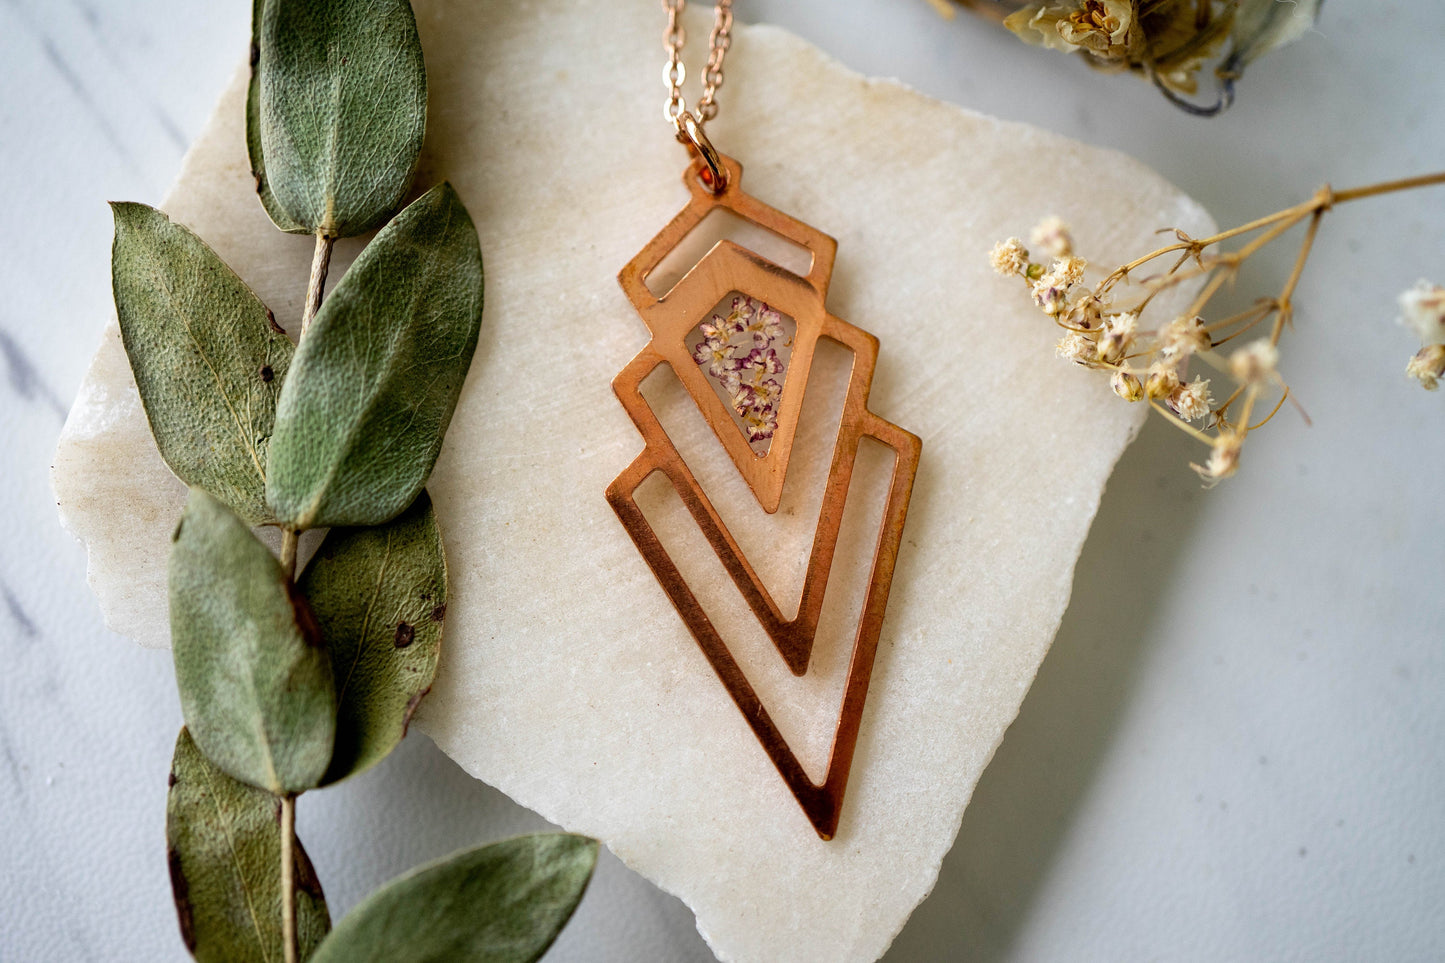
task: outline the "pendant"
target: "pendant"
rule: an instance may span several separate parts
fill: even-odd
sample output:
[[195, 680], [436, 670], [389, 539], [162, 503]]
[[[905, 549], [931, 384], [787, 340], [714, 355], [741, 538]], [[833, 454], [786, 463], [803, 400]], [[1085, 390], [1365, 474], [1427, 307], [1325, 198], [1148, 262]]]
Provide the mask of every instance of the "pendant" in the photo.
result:
[[[619, 282], [650, 330], [650, 341], [613, 380], [613, 389], [645, 440], [645, 449], [605, 492], [618, 517], [819, 836], [828, 841], [836, 834], [921, 446], [918, 437], [874, 414], [866, 407], [879, 345], [872, 335], [828, 313], [825, 301], [836, 248], [836, 240], [740, 192], [741, 165], [714, 152], [699, 128], [689, 122], [685, 130], [697, 155], [684, 178], [692, 196], [687, 206], [619, 273]], [[823, 783], [813, 783], [637, 503], [636, 490], [656, 472], [666, 477], [793, 675], [803, 676], [808, 670], [860, 440], [872, 438], [893, 451], [894, 463]], [[796, 616], [786, 620], [643, 395], [642, 383], [658, 366], [670, 366], [764, 511], [775, 514], [781, 501], [815, 349], [820, 338], [831, 339], [852, 352], [853, 362]], [[720, 240], [669, 289], [658, 294], [646, 282], [659, 265], [709, 214], [721, 210], [792, 242], [811, 255], [811, 265], [798, 274], [728, 240]]]

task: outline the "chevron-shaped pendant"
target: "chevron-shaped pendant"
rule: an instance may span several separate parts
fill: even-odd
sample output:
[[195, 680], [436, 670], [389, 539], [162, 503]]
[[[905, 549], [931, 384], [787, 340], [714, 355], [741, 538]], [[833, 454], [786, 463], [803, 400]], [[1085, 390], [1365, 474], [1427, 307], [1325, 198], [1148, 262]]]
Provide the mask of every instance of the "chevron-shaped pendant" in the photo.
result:
[[[918, 437], [868, 411], [868, 398], [879, 347], [876, 337], [827, 313], [826, 298], [837, 242], [740, 191], [742, 168], [735, 160], [715, 155], [714, 178], [703, 158], [694, 163], [684, 179], [692, 195], [687, 207], [620, 272], [619, 281], [651, 332], [649, 343], [613, 380], [614, 390], [644, 438], [644, 451], [607, 488], [607, 499], [820, 837], [826, 840], [836, 834], [921, 446]], [[820, 784], [811, 779], [637, 503], [637, 488], [658, 472], [669, 482], [790, 670], [799, 677], [808, 671], [860, 444], [867, 437], [893, 450], [894, 461], [825, 776]], [[821, 337], [838, 342], [854, 356], [796, 615], [786, 618], [642, 394], [642, 382], [660, 366], [670, 366], [764, 511], [778, 511], [816, 348]], [[709, 216], [719, 212], [806, 251], [806, 263], [786, 267], [728, 240], [720, 240], [664, 290], [655, 290], [660, 267]]]

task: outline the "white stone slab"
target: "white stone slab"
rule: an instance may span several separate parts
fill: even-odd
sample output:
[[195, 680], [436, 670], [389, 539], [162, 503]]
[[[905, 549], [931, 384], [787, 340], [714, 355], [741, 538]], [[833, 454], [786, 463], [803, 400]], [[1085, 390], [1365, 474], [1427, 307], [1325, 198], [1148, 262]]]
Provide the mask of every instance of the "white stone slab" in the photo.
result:
[[[641, 445], [608, 382], [645, 340], [644, 329], [613, 280], [617, 271], [683, 204], [683, 155], [663, 123], [659, 13], [652, 4], [595, 5], [557, 0], [508, 5], [417, 0], [432, 89], [425, 178], [453, 180], [476, 219], [488, 268], [487, 308], [478, 355], [433, 482], [453, 579], [443, 671], [417, 722], [468, 771], [564, 827], [600, 836], [625, 862], [692, 906], [701, 932], [723, 960], [875, 960], [933, 884], [972, 790], [1026, 692], [1068, 602], [1073, 566], [1109, 473], [1144, 413], [1116, 401], [1099, 379], [1053, 358], [1054, 331], [984, 261], [990, 243], [1057, 212], [1076, 226], [1082, 252], [1106, 263], [1136, 254], [1162, 225], [1207, 232], [1205, 212], [1137, 162], [1028, 127], [995, 121], [844, 70], [789, 34], [760, 26], [738, 28], [712, 137], [746, 165], [745, 189], [840, 240], [830, 310], [879, 336], [883, 346], [871, 407], [923, 437], [924, 451], [839, 836], [826, 844], [815, 836], [601, 496], [606, 486]], [[149, 646], [166, 644], [164, 560], [184, 490], [158, 459], [112, 322], [71, 413], [56, 457], [54, 483], [63, 518], [89, 549], [91, 581], [111, 627]], [[254, 197], [243, 144], [243, 82], [239, 76], [189, 156], [166, 209], [204, 236], [290, 327], [298, 318], [311, 242], [274, 231]], [[750, 676], [815, 769], [833, 728], [853, 586], [829, 594], [842, 637], [821, 641], [815, 673], [798, 681], [746, 637], [737, 639]], [[785, 584], [812, 532], [785, 512], [768, 529], [777, 544], [767, 575]], [[706, 11], [694, 11], [690, 62], [700, 63]], [[701, 593], [722, 592], [720, 577], [697, 562]], [[359, 247], [349, 242], [337, 254], [338, 273]], [[805, 518], [808, 492], [788, 495]], [[720, 612], [725, 631], [744, 625]]]

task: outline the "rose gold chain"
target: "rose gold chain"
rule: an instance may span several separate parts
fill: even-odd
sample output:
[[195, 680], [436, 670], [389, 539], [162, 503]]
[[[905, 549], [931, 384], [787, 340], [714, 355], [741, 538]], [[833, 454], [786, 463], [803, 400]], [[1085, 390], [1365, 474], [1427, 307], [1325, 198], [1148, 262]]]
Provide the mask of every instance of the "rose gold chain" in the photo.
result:
[[[670, 93], [664, 107], [664, 116], [682, 135], [683, 115], [687, 109], [681, 90], [686, 78], [686, 70], [681, 60], [681, 54], [686, 42], [686, 32], [679, 20], [687, 0], [662, 0], [662, 5], [669, 19], [664, 35], [664, 47], [668, 54], [663, 80]], [[714, 25], [709, 38], [709, 54], [703, 75], [704, 91], [696, 106], [695, 116], [698, 123], [702, 124], [716, 116], [718, 109], [715, 95], [724, 82], [723, 61], [730, 46], [733, 21], [732, 0], [717, 0]]]

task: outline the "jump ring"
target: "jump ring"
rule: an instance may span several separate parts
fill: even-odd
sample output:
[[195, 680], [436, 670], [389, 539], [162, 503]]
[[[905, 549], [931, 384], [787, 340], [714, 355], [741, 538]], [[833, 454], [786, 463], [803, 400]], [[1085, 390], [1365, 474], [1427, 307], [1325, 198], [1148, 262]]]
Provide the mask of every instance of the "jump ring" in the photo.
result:
[[683, 111], [677, 121], [679, 139], [690, 148], [695, 155], [703, 161], [704, 168], [700, 173], [704, 185], [710, 193], [716, 195], [727, 189], [728, 175], [720, 156], [704, 132], [701, 125], [691, 112]]

